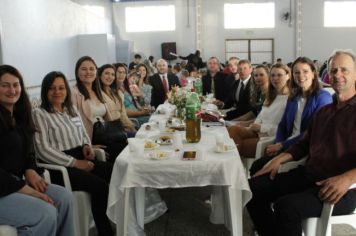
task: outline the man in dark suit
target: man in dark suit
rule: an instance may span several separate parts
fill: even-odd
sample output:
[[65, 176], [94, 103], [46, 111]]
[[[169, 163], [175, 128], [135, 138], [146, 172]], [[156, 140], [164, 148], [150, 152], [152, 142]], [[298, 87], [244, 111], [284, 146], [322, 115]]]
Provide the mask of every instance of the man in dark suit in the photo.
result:
[[227, 113], [226, 120], [231, 120], [247, 113], [252, 110], [252, 106], [250, 104], [250, 90], [251, 76], [253, 69], [250, 61], [246, 60], [240, 60], [238, 64], [238, 71], [240, 79], [234, 81], [230, 88], [229, 97], [225, 100], [224, 109], [228, 109], [233, 107], [235, 108]]
[[153, 105], [156, 109], [160, 104], [163, 104], [167, 97], [167, 93], [171, 90], [172, 86], [180, 86], [179, 80], [178, 77], [173, 74], [168, 74], [168, 66], [167, 62], [163, 59], [159, 59], [157, 62], [157, 67], [158, 73], [155, 74], [149, 78], [149, 82], [152, 87], [151, 104], [152, 107]]
[[208, 94], [213, 93], [215, 98], [216, 98], [215, 104], [219, 107], [223, 107], [223, 102], [227, 99], [229, 84], [226, 80], [226, 74], [220, 71], [220, 64], [219, 60], [215, 57], [210, 57], [207, 63], [208, 72], [207, 75], [203, 76], [202, 80], [203, 86], [203, 95], [207, 95]]

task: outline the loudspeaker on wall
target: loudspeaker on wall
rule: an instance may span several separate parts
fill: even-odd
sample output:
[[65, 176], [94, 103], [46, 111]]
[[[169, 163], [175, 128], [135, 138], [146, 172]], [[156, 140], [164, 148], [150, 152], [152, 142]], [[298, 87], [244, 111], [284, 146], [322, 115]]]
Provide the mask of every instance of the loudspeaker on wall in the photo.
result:
[[176, 54], [176, 42], [166, 42], [161, 44], [162, 54], [162, 58], [166, 60], [173, 60], [177, 58], [169, 53], [173, 53]]

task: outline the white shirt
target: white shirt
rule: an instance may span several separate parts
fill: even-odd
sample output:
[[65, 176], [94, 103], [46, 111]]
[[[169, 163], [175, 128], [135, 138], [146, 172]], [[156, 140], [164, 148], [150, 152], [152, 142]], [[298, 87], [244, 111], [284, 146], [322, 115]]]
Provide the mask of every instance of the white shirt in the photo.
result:
[[292, 136], [289, 138], [288, 139], [295, 137], [300, 134], [300, 130], [301, 124], [302, 119], [301, 119], [303, 111], [305, 107], [307, 99], [303, 98], [299, 98], [301, 99], [298, 102], [298, 108], [295, 117], [294, 121], [293, 128]]
[[99, 119], [100, 121], [104, 121], [104, 117], [107, 111], [105, 106], [104, 104], [100, 102], [96, 102], [92, 100], [89, 101], [92, 116], [91, 119], [94, 124]]
[[168, 80], [167, 73], [163, 74], [159, 74], [163, 84], [163, 78], [166, 80], [167, 84], [168, 87], [169, 85]]
[[281, 119], [285, 109], [288, 97], [288, 95], [277, 95], [277, 96], [272, 103], [268, 106], [263, 106], [261, 111], [257, 117], [254, 123], [261, 125], [260, 133], [265, 133], [269, 136], [275, 136], [278, 126], [279, 123]]

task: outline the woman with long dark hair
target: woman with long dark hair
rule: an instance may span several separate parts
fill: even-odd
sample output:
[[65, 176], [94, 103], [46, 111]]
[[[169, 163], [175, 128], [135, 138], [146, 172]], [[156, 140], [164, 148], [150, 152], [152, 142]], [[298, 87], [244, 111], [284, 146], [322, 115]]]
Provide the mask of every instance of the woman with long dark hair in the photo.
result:
[[127, 68], [122, 64], [117, 64], [116, 67], [116, 81], [117, 91], [124, 94], [124, 103], [128, 117], [137, 119], [140, 125], [149, 121], [150, 109], [145, 108], [140, 106], [139, 102], [137, 100], [133, 94], [130, 88], [130, 84], [135, 85], [137, 78], [137, 74], [135, 71], [131, 72], [127, 76]]
[[321, 89], [318, 79], [317, 70], [313, 61], [306, 57], [299, 57], [293, 62], [292, 67], [291, 92], [282, 118], [280, 123], [279, 123], [274, 143], [266, 147], [266, 156], [255, 161], [250, 170], [251, 176], [255, 173], [276, 155], [285, 150], [300, 139], [307, 128], [315, 112], [322, 107], [332, 102], [332, 98], [329, 92]]
[[74, 236], [73, 214], [71, 193], [59, 186], [47, 183], [36, 172], [37, 168], [33, 146], [33, 137], [35, 130], [31, 115], [31, 107], [29, 99], [26, 93], [22, 76], [16, 68], [8, 65], [0, 65], [0, 72], [0, 176], [0, 224], [10, 225], [17, 228], [18, 235], [49, 235]]
[[137, 84], [139, 89], [142, 91], [142, 96], [143, 94], [141, 105], [144, 106], [149, 106], [151, 102], [152, 87], [149, 83], [148, 78], [148, 70], [145, 64], [139, 64], [136, 68], [138, 76], [138, 80]]
[[134, 136], [136, 132], [134, 125], [128, 118], [124, 104], [123, 99], [118, 93], [115, 93], [111, 86], [114, 84], [116, 78], [115, 75], [115, 67], [110, 64], [105, 64], [98, 69], [98, 76], [103, 97], [106, 103], [112, 120], [120, 120], [129, 136]]
[[[87, 56], [82, 56], [77, 62], [75, 68], [76, 86], [72, 90], [72, 100], [73, 104], [78, 110], [82, 119], [87, 132], [92, 141], [95, 141], [93, 135], [93, 127], [95, 122], [100, 121], [112, 121], [113, 119], [108, 111], [108, 108], [103, 97], [102, 92], [100, 88], [100, 83], [97, 77], [97, 66], [95, 62], [91, 57]], [[126, 145], [115, 145], [115, 143], [110, 144], [98, 143], [93, 144], [100, 145], [105, 145], [103, 146], [98, 146], [105, 149], [105, 150], [109, 155], [109, 161], [114, 161], [116, 158]]]
[[[42, 103], [40, 108], [36, 109], [33, 114], [34, 121], [38, 132], [35, 133], [35, 146], [41, 160], [47, 163], [66, 166], [73, 191], [85, 191], [90, 193], [93, 216], [100, 236], [101, 235], [114, 235], [109, 221], [106, 215], [106, 211], [108, 194], [108, 185], [110, 181], [113, 164], [108, 162], [104, 162], [95, 160], [91, 142], [78, 112], [72, 104], [70, 89], [67, 81], [63, 73], [54, 71], [47, 74], [42, 81], [41, 96]], [[60, 184], [61, 180], [53, 173], [53, 181]]]

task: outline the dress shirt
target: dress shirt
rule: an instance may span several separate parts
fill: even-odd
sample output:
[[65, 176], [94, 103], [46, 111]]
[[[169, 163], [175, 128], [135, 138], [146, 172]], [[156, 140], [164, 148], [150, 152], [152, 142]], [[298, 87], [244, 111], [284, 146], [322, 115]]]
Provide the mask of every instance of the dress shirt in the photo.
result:
[[86, 144], [90, 144], [90, 140], [87, 134], [81, 118], [78, 111], [76, 117], [72, 117], [66, 112], [58, 112], [50, 113], [42, 108], [34, 109], [33, 118], [37, 131], [35, 134], [35, 147], [40, 159], [47, 163], [57, 164], [63, 166], [73, 166], [75, 159], [71, 156], [66, 154], [62, 151], [71, 149]]
[[301, 113], [300, 134], [292, 138], [294, 122], [296, 118], [298, 110], [298, 104], [301, 97], [302, 96], [298, 96], [292, 99], [289, 99], [286, 106], [281, 122], [279, 124], [277, 131], [275, 142], [283, 144], [283, 150], [286, 150], [290, 146], [297, 142], [302, 136], [304, 131], [306, 131], [311, 122], [313, 115], [322, 107], [332, 102], [332, 98], [329, 92], [321, 89], [314, 94], [310, 94], [307, 99], [304, 108]]
[[277, 96], [272, 103], [268, 106], [263, 106], [261, 111], [254, 121], [254, 123], [261, 125], [260, 133], [263, 133], [268, 135], [269, 136], [275, 136], [277, 129], [279, 123], [282, 117], [287, 103], [288, 97], [288, 95], [277, 95]]
[[341, 105], [336, 101], [323, 107], [316, 113], [315, 113], [311, 124], [308, 128], [305, 134], [301, 140], [287, 150], [293, 157], [294, 160], [299, 160], [307, 155], [308, 155], [305, 165], [306, 172], [317, 180], [325, 179], [334, 176], [339, 175], [349, 170], [356, 168], [356, 95]]
[[306, 103], [306, 98], [302, 98], [302, 96], [298, 102], [298, 106], [293, 125], [293, 130], [291, 138], [295, 137], [300, 134], [300, 130], [302, 119], [302, 113], [305, 107]]
[[169, 91], [169, 84], [167, 76], [167, 74], [160, 74], [160, 77], [162, 81], [163, 86], [166, 91], [164, 92], [168, 93]]

